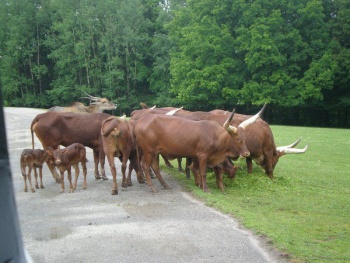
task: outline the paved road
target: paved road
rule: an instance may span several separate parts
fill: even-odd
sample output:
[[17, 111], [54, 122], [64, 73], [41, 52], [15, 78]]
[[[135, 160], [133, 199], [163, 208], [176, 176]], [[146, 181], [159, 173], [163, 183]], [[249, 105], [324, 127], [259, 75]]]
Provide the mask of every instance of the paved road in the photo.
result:
[[[88, 184], [86, 190], [82, 190], [82, 176], [79, 177], [78, 188], [74, 193], [60, 193], [60, 185], [54, 181], [45, 165], [43, 178], [45, 189], [39, 189], [34, 193], [22, 191], [24, 186], [19, 165], [19, 158], [23, 148], [31, 148], [30, 124], [32, 119], [43, 110], [18, 108], [5, 108], [6, 127], [15, 195], [24, 245], [35, 263], [62, 262], [102, 263], [107, 262], [190, 262], [285, 262], [278, 252], [264, 245], [264, 242], [240, 227], [234, 219], [206, 206], [188, 193], [170, 176], [164, 174], [164, 179], [173, 189], [163, 190], [155, 178], [154, 183], [159, 190], [156, 194], [149, 192], [146, 186], [137, 183], [135, 174], [133, 177], [133, 186], [119, 192], [117, 196], [111, 196], [111, 181], [94, 180], [92, 151], [88, 148]], [[35, 138], [35, 148], [41, 148], [40, 142]], [[118, 183], [121, 185], [120, 168], [118, 168]], [[108, 163], [106, 168], [107, 176], [111, 179]], [[118, 167], [120, 162], [116, 160]]]

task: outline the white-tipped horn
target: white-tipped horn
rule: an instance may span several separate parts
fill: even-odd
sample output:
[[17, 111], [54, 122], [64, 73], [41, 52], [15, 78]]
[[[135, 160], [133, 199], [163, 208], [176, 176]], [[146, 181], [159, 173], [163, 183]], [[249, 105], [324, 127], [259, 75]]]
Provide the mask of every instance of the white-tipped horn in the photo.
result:
[[122, 115], [124, 116], [120, 116], [119, 118], [124, 119], [126, 118], [126, 115]]
[[171, 115], [172, 116], [173, 115], [178, 111], [184, 108], [182, 107], [175, 109], [170, 111], [165, 114], [166, 115]]
[[154, 105], [154, 106], [149, 109], [155, 109], [156, 107], [156, 105]]
[[306, 152], [308, 148], [308, 144], [302, 149], [289, 148], [287, 147], [285, 148], [281, 147], [277, 147], [277, 151], [282, 152], [283, 150], [284, 154], [299, 154], [304, 153]]
[[235, 110], [234, 108], [230, 116], [225, 122], [223, 126], [228, 132], [233, 132], [235, 135], [237, 132], [237, 128], [233, 126], [230, 125], [231, 122], [235, 112]]
[[289, 145], [285, 146], [281, 146], [277, 147], [277, 150], [282, 149], [289, 148], [293, 148], [300, 142], [302, 138], [300, 138], [293, 143]]
[[246, 120], [241, 123], [238, 127], [240, 127], [244, 129], [248, 126], [253, 123], [258, 119], [260, 118], [266, 106], [266, 102], [263, 107], [258, 113]]

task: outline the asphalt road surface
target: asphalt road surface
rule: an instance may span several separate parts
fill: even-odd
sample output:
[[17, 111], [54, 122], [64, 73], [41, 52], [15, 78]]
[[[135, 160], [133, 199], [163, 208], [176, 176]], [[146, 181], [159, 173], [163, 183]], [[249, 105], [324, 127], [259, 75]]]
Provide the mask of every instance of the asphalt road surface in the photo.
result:
[[[82, 189], [82, 173], [79, 177], [77, 190], [73, 193], [68, 193], [69, 185], [65, 177], [66, 192], [60, 194], [60, 185], [54, 181], [46, 165], [43, 170], [44, 189], [36, 189], [36, 193], [24, 192], [24, 183], [19, 166], [20, 154], [24, 148], [31, 148], [30, 124], [33, 118], [44, 110], [21, 108], [4, 108], [5, 113], [7, 136], [15, 195], [24, 245], [35, 263], [61, 262], [82, 262], [86, 263], [121, 262], [268, 262], [286, 262], [279, 252], [268, 246], [264, 240], [253, 235], [239, 225], [235, 219], [206, 206], [188, 193], [170, 176], [164, 174], [164, 179], [173, 189], [163, 190], [157, 179], [152, 179], [159, 192], [151, 193], [146, 186], [138, 183], [135, 174], [132, 175], [133, 186], [125, 189], [121, 188], [120, 162], [116, 158], [119, 195], [111, 196], [112, 184], [110, 169], [106, 161], [106, 173], [110, 180], [95, 180], [93, 173], [93, 162], [92, 151], [87, 147], [88, 168], [87, 189]], [[35, 136], [35, 148], [42, 148], [39, 141]]]

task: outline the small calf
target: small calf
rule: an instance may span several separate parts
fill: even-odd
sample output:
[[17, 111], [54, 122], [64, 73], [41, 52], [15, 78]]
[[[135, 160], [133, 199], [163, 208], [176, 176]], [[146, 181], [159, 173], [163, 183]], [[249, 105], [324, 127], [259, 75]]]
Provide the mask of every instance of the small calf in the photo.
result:
[[[70, 190], [71, 194], [77, 187], [77, 182], [79, 174], [79, 169], [78, 164], [81, 163], [83, 168], [84, 180], [83, 185], [83, 189], [86, 189], [87, 186], [86, 181], [87, 170], [86, 165], [87, 160], [86, 157], [86, 150], [83, 144], [78, 143], [74, 143], [63, 149], [57, 149], [53, 151], [50, 149], [46, 150], [51, 159], [52, 164], [56, 165], [60, 171], [61, 179], [61, 193], [65, 191], [64, 180], [64, 172], [67, 171], [68, 175], [68, 179], [70, 183]], [[75, 181], [73, 186], [72, 182], [71, 171], [71, 166], [73, 166], [75, 170]]]
[[[22, 152], [20, 160], [21, 169], [23, 178], [24, 178], [24, 190], [26, 193], [28, 189], [27, 186], [27, 178], [28, 178], [31, 190], [34, 194], [35, 190], [32, 185], [31, 180], [31, 172], [34, 168], [35, 186], [38, 190], [39, 187], [37, 179], [37, 172], [36, 168], [39, 168], [40, 186], [40, 188], [44, 188], [42, 180], [42, 168], [43, 164], [47, 159], [47, 155], [45, 151], [40, 149], [24, 149]], [[28, 166], [28, 170], [26, 174], [26, 169]]]

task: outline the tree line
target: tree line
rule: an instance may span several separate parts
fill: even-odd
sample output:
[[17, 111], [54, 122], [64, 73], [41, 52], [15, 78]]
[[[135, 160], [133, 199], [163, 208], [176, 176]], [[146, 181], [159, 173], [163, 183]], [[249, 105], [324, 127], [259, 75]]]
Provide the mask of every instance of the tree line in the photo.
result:
[[132, 110], [140, 108], [139, 103], [144, 102], [152, 106], [182, 106], [189, 110], [210, 110], [216, 108], [231, 110], [235, 106], [240, 113], [252, 113], [267, 101], [269, 105], [263, 117], [271, 123], [295, 125], [350, 127], [349, 109], [350, 105], [350, 0], [257, 0], [253, 1], [241, 0], [93, 0], [5, 0], [0, 3], [0, 80], [5, 106], [38, 107], [66, 106], [84, 96], [84, 92], [97, 96], [106, 97], [118, 104], [118, 113], [129, 114]]

